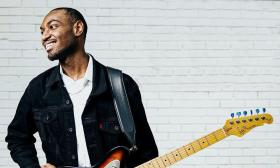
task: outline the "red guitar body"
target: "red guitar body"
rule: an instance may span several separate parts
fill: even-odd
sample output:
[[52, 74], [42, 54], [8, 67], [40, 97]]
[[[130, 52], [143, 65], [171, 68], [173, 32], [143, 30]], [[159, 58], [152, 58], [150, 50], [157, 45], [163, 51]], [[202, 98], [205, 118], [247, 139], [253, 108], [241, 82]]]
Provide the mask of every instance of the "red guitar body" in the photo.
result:
[[125, 150], [120, 147], [121, 148], [116, 148], [109, 153], [109, 157], [108, 155], [105, 160], [96, 166], [93, 167], [95, 168], [120, 168], [122, 163], [123, 158], [124, 160], [125, 154]]
[[[95, 165], [90, 167], [91, 168], [119, 168], [123, 167], [123, 161], [125, 158], [129, 153], [129, 149], [127, 147], [121, 146], [120, 146], [113, 148], [106, 156], [106, 157]], [[82, 167], [64, 166], [60, 166], [56, 168], [88, 168], [86, 167]]]

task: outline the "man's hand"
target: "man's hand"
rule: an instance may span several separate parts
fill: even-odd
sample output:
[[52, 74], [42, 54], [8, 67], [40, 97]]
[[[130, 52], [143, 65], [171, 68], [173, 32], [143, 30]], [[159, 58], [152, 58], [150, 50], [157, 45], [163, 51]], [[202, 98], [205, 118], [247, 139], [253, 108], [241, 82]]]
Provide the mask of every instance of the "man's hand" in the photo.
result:
[[48, 163], [47, 163], [43, 165], [42, 164], [41, 168], [56, 168], [56, 167]]

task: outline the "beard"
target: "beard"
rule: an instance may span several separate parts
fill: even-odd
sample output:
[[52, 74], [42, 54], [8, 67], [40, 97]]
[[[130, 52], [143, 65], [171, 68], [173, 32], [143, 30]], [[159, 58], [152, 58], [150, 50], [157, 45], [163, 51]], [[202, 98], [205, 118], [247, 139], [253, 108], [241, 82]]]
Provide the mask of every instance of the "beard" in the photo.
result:
[[65, 62], [63, 61], [67, 59], [65, 58], [67, 58], [77, 50], [78, 44], [77, 40], [72, 40], [70, 44], [64, 48], [51, 55], [48, 55], [48, 59], [51, 61], [59, 60], [59, 62]]

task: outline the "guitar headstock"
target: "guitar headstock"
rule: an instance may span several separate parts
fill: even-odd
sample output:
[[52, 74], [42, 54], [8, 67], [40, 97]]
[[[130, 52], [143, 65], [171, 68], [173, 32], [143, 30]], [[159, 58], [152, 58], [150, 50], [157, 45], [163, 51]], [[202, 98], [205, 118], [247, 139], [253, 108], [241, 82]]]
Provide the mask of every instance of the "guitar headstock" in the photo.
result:
[[265, 108], [262, 108], [262, 112], [264, 113], [259, 114], [261, 110], [257, 109], [256, 108], [256, 113], [258, 114], [253, 115], [253, 110], [250, 110], [251, 115], [248, 115], [247, 117], [247, 111], [244, 111], [243, 113], [244, 117], [241, 117], [241, 112], [239, 112], [235, 113], [239, 116], [234, 118], [234, 113], [231, 114], [232, 119], [228, 119], [225, 124], [223, 128], [226, 134], [229, 135], [234, 135], [240, 137], [244, 135], [254, 128], [259, 126], [263, 126], [265, 124], [270, 124], [273, 122], [273, 118], [270, 114], [266, 113], [265, 114], [266, 110]]

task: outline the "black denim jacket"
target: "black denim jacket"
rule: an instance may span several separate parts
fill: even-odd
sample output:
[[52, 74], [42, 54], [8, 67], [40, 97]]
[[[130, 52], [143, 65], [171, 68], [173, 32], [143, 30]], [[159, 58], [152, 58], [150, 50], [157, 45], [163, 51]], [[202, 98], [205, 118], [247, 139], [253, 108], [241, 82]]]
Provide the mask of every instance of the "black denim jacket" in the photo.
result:
[[[42, 147], [46, 156], [47, 162], [57, 166], [78, 166], [77, 145], [74, 116], [72, 103], [70, 97], [65, 88], [59, 72], [59, 66], [55, 66], [34, 78], [29, 84], [24, 93], [20, 101], [13, 119], [8, 128], [8, 134], [5, 141], [8, 142], [8, 148], [14, 161], [18, 163], [21, 168], [39, 168], [37, 153], [34, 144], [36, 140], [33, 135], [38, 131], [42, 142]], [[122, 145], [130, 147], [128, 142], [123, 133], [121, 132], [113, 104], [111, 91], [105, 66], [93, 59], [93, 88], [87, 101], [82, 117], [82, 121], [91, 164], [94, 165], [103, 158], [108, 151], [116, 146]], [[136, 142], [138, 150], [131, 155], [127, 162], [128, 167], [132, 167], [149, 160], [157, 156], [158, 152], [152, 133], [148, 124], [142, 103], [139, 88], [133, 79], [124, 73], [124, 81], [136, 128]]]

